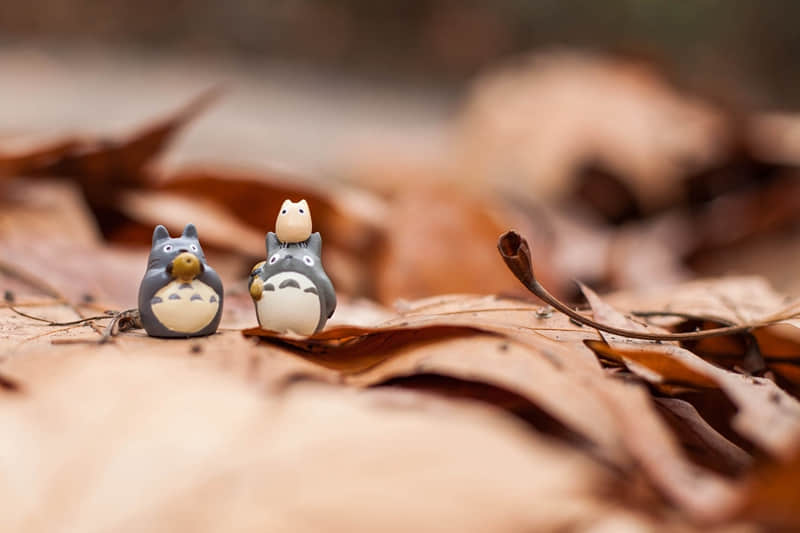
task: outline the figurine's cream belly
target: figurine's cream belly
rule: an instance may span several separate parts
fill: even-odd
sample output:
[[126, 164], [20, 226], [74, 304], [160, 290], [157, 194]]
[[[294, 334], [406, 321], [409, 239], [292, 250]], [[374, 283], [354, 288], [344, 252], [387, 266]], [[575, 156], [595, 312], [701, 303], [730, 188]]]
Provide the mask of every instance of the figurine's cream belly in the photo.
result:
[[151, 308], [156, 318], [168, 329], [181, 333], [194, 333], [206, 327], [215, 317], [219, 308], [219, 297], [211, 287], [199, 281], [194, 280], [188, 283], [176, 280], [160, 289], [151, 301]]
[[263, 328], [279, 332], [292, 332], [303, 335], [310, 335], [314, 333], [319, 323], [320, 317], [320, 303], [316, 288], [309, 278], [297, 272], [282, 272], [272, 276], [264, 282], [264, 288], [261, 298], [256, 304], [258, 319], [260, 324]]

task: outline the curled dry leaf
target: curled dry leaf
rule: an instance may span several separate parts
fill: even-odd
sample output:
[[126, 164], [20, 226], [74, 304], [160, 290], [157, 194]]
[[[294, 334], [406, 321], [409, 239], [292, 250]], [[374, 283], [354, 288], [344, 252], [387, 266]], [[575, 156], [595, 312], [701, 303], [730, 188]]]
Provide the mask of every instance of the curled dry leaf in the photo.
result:
[[[615, 357], [631, 371], [646, 380], [658, 384], [664, 381], [690, 384], [701, 387], [720, 387], [739, 410], [732, 421], [733, 427], [737, 432], [777, 457], [786, 459], [800, 438], [800, 403], [770, 380], [736, 373], [712, 365], [691, 352], [674, 344], [659, 344], [628, 339], [623, 340], [604, 334], [605, 344], [590, 340], [588, 344], [604, 357]], [[634, 328], [645, 329], [642, 325], [632, 321], [604, 302], [590, 289], [582, 287], [585, 294], [591, 305], [596, 319], [604, 323]]]
[[733, 276], [720, 278], [695, 280], [668, 287], [656, 287], [634, 291], [624, 291], [612, 294], [603, 299], [616, 308], [644, 311], [671, 311], [709, 317], [716, 317], [735, 324], [756, 322], [785, 307], [787, 303], [786, 298], [776, 292], [764, 278], [755, 276]]
[[44, 138], [36, 136], [22, 137], [0, 137], [0, 178], [5, 178], [23, 175], [47, 166], [71, 153], [79, 144], [79, 139], [59, 138]]
[[143, 167], [162, 151], [182, 127], [215, 100], [220, 92], [217, 87], [204, 92], [177, 111], [144, 127], [127, 137], [120, 138], [106, 137], [69, 138], [58, 140], [44, 140], [37, 144], [29, 142], [19, 146], [19, 141], [0, 138], [0, 176], [62, 176], [71, 177], [81, 184], [88, 195], [109, 190], [110, 185], [121, 185], [142, 184], [146, 179]]
[[660, 397], [653, 399], [662, 413], [666, 412], [680, 422], [672, 425], [673, 430], [677, 431], [684, 442], [689, 441], [693, 444], [688, 448], [695, 454], [694, 461], [719, 471], [740, 474], [753, 463], [752, 457], [746, 452], [731, 442], [705, 421], [690, 403], [676, 398]]
[[69, 152], [41, 167], [26, 169], [25, 175], [51, 175], [74, 177], [83, 185], [88, 194], [100, 190], [107, 190], [111, 181], [115, 185], [141, 185], [147, 178], [143, 168], [163, 151], [180, 129], [212, 103], [220, 94], [220, 88], [212, 88], [200, 94], [178, 110], [145, 126], [127, 137], [87, 139], [78, 143]]
[[[371, 327], [340, 326], [327, 329], [310, 337], [293, 337], [281, 335], [258, 328], [243, 330], [244, 335], [258, 337], [268, 342], [293, 346], [312, 359], [320, 354], [322, 365], [329, 359], [343, 372], [359, 372], [371, 366], [381, 358], [375, 355], [375, 347], [383, 351], [408, 345], [424, 339], [437, 339], [459, 334], [475, 335], [485, 333], [506, 337], [540, 348], [557, 365], [570, 364], [584, 367], [591, 371], [600, 372], [600, 368], [592, 354], [583, 349], [583, 340], [600, 338], [592, 330], [575, 325], [561, 315], [555, 314], [549, 309], [522, 301], [471, 295], [453, 295], [431, 298], [406, 305], [405, 311], [396, 317]], [[562, 361], [555, 352], [550, 353], [550, 348], [558, 349], [563, 343], [580, 348], [578, 352], [569, 352], [567, 361]], [[361, 361], [361, 353], [370, 354], [370, 361]], [[348, 360], [353, 353], [353, 361]]]
[[[456, 379], [464, 383], [480, 383], [497, 387], [521, 396], [564, 426], [572, 434], [565, 436], [606, 460], [621, 466], [629, 465], [629, 460], [623, 448], [613, 419], [598, 401], [593, 391], [584, 384], [591, 379], [601, 379], [600, 375], [582, 374], [560, 368], [551, 359], [554, 354], [568, 355], [554, 346], [537, 349], [531, 345], [487, 335], [480, 335], [475, 337], [446, 339], [407, 345], [370, 369], [346, 377], [346, 383], [361, 386], [371, 386], [417, 376], [437, 375]], [[512, 411], [527, 419], [524, 407], [512, 406]], [[446, 385], [437, 390], [448, 394]], [[538, 424], [535, 416], [531, 423]], [[549, 350], [546, 356], [542, 350]]]

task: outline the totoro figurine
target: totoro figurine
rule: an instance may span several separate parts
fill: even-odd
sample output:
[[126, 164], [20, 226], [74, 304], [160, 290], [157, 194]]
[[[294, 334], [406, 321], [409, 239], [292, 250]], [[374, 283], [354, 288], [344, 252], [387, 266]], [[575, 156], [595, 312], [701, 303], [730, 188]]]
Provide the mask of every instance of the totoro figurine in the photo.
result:
[[[262, 328], [284, 333], [289, 332], [304, 335], [310, 335], [321, 330], [336, 308], [336, 299], [334, 288], [321, 263], [321, 251], [322, 241], [319, 233], [310, 233], [311, 222], [307, 204], [303, 201], [293, 204], [287, 200], [283, 205], [276, 224], [277, 233], [269, 232], [266, 237], [267, 260], [256, 265], [251, 271], [249, 283], [250, 293], [255, 305], [258, 321]], [[303, 222], [303, 232], [307, 226], [308, 235], [304, 241], [283, 241], [279, 236], [301, 237], [300, 231], [286, 229], [301, 227], [297, 220]], [[282, 226], [281, 219], [289, 223]]]
[[283, 203], [276, 220], [275, 231], [278, 240], [283, 244], [304, 243], [310, 238], [312, 231], [312, 225], [310, 211], [307, 203], [305, 199], [298, 202], [292, 202], [287, 198]]
[[206, 262], [194, 224], [187, 224], [180, 237], [171, 238], [166, 228], [160, 224], [155, 228], [146, 272], [139, 289], [138, 305], [143, 326], [148, 335], [156, 337], [191, 337], [211, 335], [216, 332], [221, 318], [223, 303], [223, 287], [219, 276]]

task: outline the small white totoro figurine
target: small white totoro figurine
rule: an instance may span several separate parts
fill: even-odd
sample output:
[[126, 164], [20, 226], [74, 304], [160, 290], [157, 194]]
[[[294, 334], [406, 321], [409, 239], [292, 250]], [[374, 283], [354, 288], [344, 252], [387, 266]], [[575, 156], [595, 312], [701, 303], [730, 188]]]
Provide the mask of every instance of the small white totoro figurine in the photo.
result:
[[300, 243], [308, 240], [312, 233], [312, 224], [310, 211], [305, 198], [296, 203], [286, 199], [283, 203], [276, 220], [275, 230], [275, 234], [278, 240], [284, 244]]

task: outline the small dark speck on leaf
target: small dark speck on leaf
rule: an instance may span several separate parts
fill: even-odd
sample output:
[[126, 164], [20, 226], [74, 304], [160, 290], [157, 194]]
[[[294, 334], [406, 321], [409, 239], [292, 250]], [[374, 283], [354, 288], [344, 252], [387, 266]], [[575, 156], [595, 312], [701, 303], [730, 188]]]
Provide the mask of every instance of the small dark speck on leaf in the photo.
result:
[[571, 317], [569, 320], [570, 320], [570, 322], [579, 327], [583, 327], [583, 324], [575, 319]]
[[88, 293], [84, 293], [81, 297], [83, 303], [91, 303], [95, 301], [95, 297], [92, 294]]
[[10, 392], [19, 392], [23, 389], [19, 382], [6, 376], [0, 375], [0, 389]]
[[504, 352], [508, 351], [509, 347], [508, 343], [501, 343], [498, 347], [499, 351]]
[[13, 303], [15, 299], [15, 297], [14, 293], [10, 290], [5, 290], [4, 293], [4, 301], [8, 302], [9, 303]]
[[196, 343], [191, 345], [190, 352], [195, 355], [198, 354], [202, 353], [203, 349], [203, 347], [199, 344]]
[[770, 402], [777, 404], [781, 402], [781, 397], [778, 393], [774, 392], [770, 394], [769, 398]]

